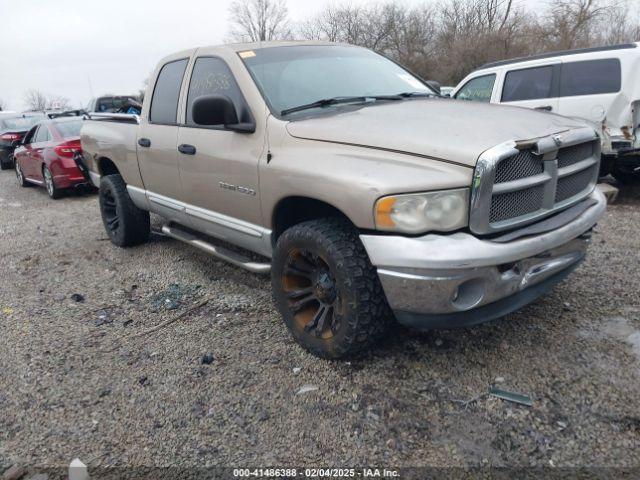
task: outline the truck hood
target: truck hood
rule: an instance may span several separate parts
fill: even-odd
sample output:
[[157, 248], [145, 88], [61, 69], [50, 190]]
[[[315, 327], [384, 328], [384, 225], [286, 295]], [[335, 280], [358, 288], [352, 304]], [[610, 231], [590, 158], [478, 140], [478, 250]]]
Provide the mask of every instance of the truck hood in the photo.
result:
[[494, 146], [510, 140], [520, 141], [533, 139], [585, 126], [583, 122], [553, 114], [539, 112], [525, 108], [437, 98], [433, 99], [417, 99], [392, 102], [370, 106], [344, 107], [340, 113], [319, 116], [290, 122], [286, 125], [289, 134], [297, 138], [345, 144], [392, 151], [473, 167], [481, 153]]

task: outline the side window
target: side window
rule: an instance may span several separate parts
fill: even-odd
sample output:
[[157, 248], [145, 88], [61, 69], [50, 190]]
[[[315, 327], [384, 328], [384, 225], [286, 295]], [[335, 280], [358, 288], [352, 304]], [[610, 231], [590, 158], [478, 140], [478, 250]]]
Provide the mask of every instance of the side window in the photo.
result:
[[26, 145], [30, 144], [34, 142], [34, 138], [38, 127], [36, 126], [35, 126], [26, 134], [23, 140], [23, 144]]
[[184, 59], [168, 63], [162, 67], [157, 79], [152, 98], [150, 112], [150, 121], [153, 123], [166, 124], [176, 124], [178, 103], [183, 76], [189, 59]]
[[37, 132], [33, 141], [33, 143], [40, 143], [49, 141], [51, 137], [50, 136], [48, 129], [45, 125], [40, 125], [38, 128]]
[[458, 91], [455, 97], [456, 99], [477, 101], [482, 102], [490, 102], [496, 77], [495, 73], [487, 75], [481, 76], [470, 80]]
[[228, 96], [232, 101], [236, 108], [239, 117], [241, 118], [245, 105], [243, 97], [232, 73], [227, 65], [222, 59], [209, 57], [201, 57], [196, 60], [190, 82], [187, 101], [187, 109], [186, 124], [189, 126], [196, 126], [192, 116], [192, 107], [195, 100], [199, 97], [206, 95], [218, 94]]
[[560, 96], [573, 96], [612, 93], [620, 91], [621, 85], [621, 67], [619, 59], [603, 59], [596, 60], [566, 63], [562, 64], [560, 82]]
[[511, 71], [506, 74], [502, 95], [501, 102], [517, 101], [548, 98], [551, 97], [552, 88], [553, 72], [554, 66], [549, 66], [537, 67], [519, 70]]

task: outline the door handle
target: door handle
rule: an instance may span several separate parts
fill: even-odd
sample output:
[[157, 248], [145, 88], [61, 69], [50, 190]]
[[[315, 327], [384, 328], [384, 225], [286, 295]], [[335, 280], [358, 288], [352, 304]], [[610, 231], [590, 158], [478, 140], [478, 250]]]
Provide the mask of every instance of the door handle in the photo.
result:
[[196, 147], [192, 145], [184, 144], [182, 144], [178, 146], [178, 151], [183, 154], [188, 155], [195, 155], [196, 153]]
[[541, 106], [535, 107], [535, 110], [541, 110], [548, 111], [552, 111], [553, 109], [551, 105], [547, 105], [545, 106]]
[[138, 145], [145, 148], [149, 148], [151, 146], [151, 142], [149, 139], [145, 138], [140, 138], [138, 141]]

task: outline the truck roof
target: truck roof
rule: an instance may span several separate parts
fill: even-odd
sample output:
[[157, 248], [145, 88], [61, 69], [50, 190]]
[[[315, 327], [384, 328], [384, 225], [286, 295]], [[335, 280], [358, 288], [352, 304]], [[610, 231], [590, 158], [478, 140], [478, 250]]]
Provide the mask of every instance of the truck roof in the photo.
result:
[[272, 41], [258, 42], [238, 43], [234, 43], [211, 47], [212, 48], [226, 48], [236, 52], [248, 50], [256, 50], [266, 48], [294, 46], [305, 46], [303, 45], [318, 46], [345, 45], [347, 44], [324, 41], [315, 41], [304, 40], [300, 41]]
[[259, 42], [233, 43], [217, 45], [202, 46], [176, 52], [161, 59], [160, 63], [165, 63], [171, 60], [190, 56], [195, 52], [199, 50], [215, 51], [238, 52], [249, 50], [256, 50], [276, 47], [299, 46], [349, 46], [359, 48], [351, 44], [322, 41], [306, 41], [271, 41]]

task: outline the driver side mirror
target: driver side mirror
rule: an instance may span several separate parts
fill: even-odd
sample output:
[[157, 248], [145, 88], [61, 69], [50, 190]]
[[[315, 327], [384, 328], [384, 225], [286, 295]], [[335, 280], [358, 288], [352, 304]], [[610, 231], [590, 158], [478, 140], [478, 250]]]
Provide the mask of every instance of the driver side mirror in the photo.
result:
[[223, 126], [225, 129], [241, 133], [251, 133], [255, 132], [255, 124], [251, 123], [240, 123], [235, 106], [230, 98], [225, 95], [206, 95], [197, 98], [192, 105], [192, 116], [193, 120], [197, 125], [206, 126]]

